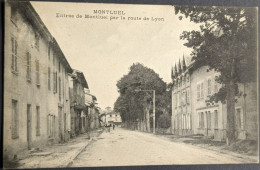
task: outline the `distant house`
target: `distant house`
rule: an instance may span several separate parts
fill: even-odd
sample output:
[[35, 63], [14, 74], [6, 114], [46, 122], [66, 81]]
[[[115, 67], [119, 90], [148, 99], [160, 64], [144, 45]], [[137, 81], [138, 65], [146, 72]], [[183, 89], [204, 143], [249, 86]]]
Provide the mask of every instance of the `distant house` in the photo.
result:
[[120, 115], [121, 114], [114, 111], [110, 111], [112, 112], [106, 113], [106, 125], [114, 125], [112, 124], [119, 126], [121, 126], [122, 120]]

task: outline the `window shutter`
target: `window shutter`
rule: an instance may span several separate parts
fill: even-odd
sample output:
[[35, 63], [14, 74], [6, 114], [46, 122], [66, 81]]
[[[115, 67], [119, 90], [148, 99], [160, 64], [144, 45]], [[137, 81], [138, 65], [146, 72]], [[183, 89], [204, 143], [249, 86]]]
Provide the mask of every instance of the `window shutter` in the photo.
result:
[[199, 97], [203, 98], [204, 97], [203, 88], [203, 83], [201, 83], [201, 96]]
[[198, 84], [197, 87], [197, 99], [200, 99], [200, 84]]

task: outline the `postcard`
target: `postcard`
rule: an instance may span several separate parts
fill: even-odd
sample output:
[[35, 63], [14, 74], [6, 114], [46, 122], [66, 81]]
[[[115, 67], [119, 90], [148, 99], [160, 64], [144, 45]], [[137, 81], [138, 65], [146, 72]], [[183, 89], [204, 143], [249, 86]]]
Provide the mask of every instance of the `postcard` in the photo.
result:
[[258, 27], [257, 22], [258, 7], [149, 5], [70, 2], [11, 1], [5, 1], [4, 92], [4, 131], [3, 152], [5, 168], [32, 168], [89, 167], [161, 165], [226, 164], [238, 164], [259, 163], [259, 130], [257, 64]]

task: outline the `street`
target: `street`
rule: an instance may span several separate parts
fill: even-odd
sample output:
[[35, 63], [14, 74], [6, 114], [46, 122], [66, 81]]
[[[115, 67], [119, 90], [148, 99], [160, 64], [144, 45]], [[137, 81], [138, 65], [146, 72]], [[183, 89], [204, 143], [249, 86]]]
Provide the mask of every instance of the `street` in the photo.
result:
[[181, 143], [176, 143], [152, 134], [144, 133], [135, 131], [131, 131], [120, 128], [116, 128], [115, 130], [111, 130], [110, 133], [105, 131], [98, 137], [93, 139], [93, 142], [84, 150], [77, 157], [70, 166], [73, 167], [105, 166], [123, 166], [146, 165], [162, 165], [185, 164], [226, 164], [224, 163], [235, 164], [249, 161], [244, 159], [214, 151], [209, 150], [187, 144]]

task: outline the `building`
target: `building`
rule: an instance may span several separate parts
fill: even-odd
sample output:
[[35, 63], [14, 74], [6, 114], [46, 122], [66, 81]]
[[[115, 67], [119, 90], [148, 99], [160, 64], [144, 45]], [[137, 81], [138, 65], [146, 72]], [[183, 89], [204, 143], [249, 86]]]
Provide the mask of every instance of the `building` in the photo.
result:
[[79, 71], [74, 69], [72, 74], [70, 76], [70, 96], [70, 132], [72, 137], [81, 134], [79, 133], [83, 133], [87, 132], [88, 128], [88, 112], [87, 107], [85, 104], [85, 95], [84, 91], [89, 88], [87, 82], [83, 73]]
[[99, 110], [97, 106], [97, 98], [89, 92], [91, 91], [89, 90], [85, 90], [85, 104], [86, 104], [88, 108], [89, 117], [88, 121], [89, 119], [89, 127], [91, 130], [96, 129], [99, 127], [100, 127], [99, 116]]
[[188, 135], [193, 133], [192, 128], [192, 120], [191, 99], [190, 94], [191, 88], [190, 73], [188, 69], [186, 68], [186, 64], [184, 58], [183, 56], [183, 65], [181, 65], [180, 59], [179, 62], [178, 70], [176, 64], [175, 65], [174, 70], [172, 69], [173, 88], [172, 89], [172, 130], [174, 134], [183, 135]]
[[106, 125], [110, 126], [108, 125], [112, 126], [113, 124], [117, 126], [121, 126], [122, 120], [120, 115], [121, 114], [114, 111], [112, 111], [107, 113], [106, 114]]
[[72, 72], [71, 68], [55, 39], [50, 33], [30, 3], [31, 2], [15, 2], [7, 1], [5, 11], [5, 36], [5, 47], [4, 88], [5, 86], [4, 95], [4, 157], [8, 159], [21, 156], [24, 151], [34, 148], [41, 148], [49, 142], [62, 142], [66, 139], [67, 123], [67, 115], [69, 112], [69, 103], [68, 74]]
[[104, 127], [106, 124], [106, 115], [105, 111], [101, 110], [100, 111], [99, 117], [100, 125], [100, 126]]
[[[209, 71], [207, 66], [202, 66], [197, 63], [193, 62], [185, 70], [179, 63], [179, 68], [183, 68], [178, 72], [172, 71], [173, 88], [172, 89], [172, 108], [173, 112], [172, 117], [172, 133], [181, 135], [194, 134], [203, 134], [204, 136], [208, 136], [217, 140], [226, 140], [227, 114], [227, 105], [220, 102], [214, 104], [206, 102], [210, 96], [218, 92], [222, 85], [216, 82], [215, 80], [219, 73], [212, 70]], [[257, 90], [256, 82], [247, 83], [239, 84], [238, 87], [242, 95], [236, 98], [235, 110], [236, 110], [235, 116], [236, 132], [237, 139], [252, 139], [256, 140], [258, 137], [258, 120], [254, 118], [258, 117], [257, 108]], [[174, 70], [177, 70], [176, 65]]]

